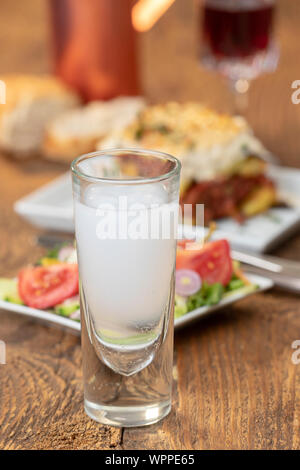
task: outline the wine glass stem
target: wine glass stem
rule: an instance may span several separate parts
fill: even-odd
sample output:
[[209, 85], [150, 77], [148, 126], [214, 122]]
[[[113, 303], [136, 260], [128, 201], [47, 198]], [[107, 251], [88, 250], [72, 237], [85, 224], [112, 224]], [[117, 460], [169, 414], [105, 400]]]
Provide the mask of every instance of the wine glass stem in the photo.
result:
[[243, 79], [241, 78], [237, 80], [230, 81], [230, 87], [232, 90], [234, 98], [234, 112], [237, 114], [244, 114], [247, 108], [248, 108], [249, 100], [249, 93], [250, 81], [247, 79]]

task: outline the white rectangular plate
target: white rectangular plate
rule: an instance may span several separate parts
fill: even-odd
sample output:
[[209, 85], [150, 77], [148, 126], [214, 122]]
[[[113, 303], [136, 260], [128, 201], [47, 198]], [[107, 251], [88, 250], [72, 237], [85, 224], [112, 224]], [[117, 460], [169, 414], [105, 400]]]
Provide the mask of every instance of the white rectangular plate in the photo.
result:
[[[218, 221], [218, 230], [214, 233], [214, 238], [228, 238], [233, 248], [263, 253], [269, 251], [298, 229], [300, 225], [300, 169], [288, 168], [271, 165], [268, 171], [270, 176], [276, 184], [280, 194], [291, 201], [293, 208], [273, 208], [240, 224], [229, 218]], [[74, 231], [71, 180], [70, 172], [55, 180], [15, 203], [16, 212], [35, 225], [42, 228], [62, 231], [71, 233]]]
[[[258, 286], [257, 290], [247, 294], [237, 292], [231, 296], [224, 299], [218, 304], [214, 306], [208, 307], [207, 306], [199, 308], [186, 314], [178, 319], [175, 319], [175, 329], [178, 329], [195, 321], [201, 317], [221, 309], [234, 303], [235, 302], [255, 293], [264, 291], [273, 287], [273, 282], [267, 278], [251, 274], [247, 274], [248, 279], [254, 284]], [[80, 332], [80, 323], [70, 319], [55, 314], [50, 312], [36, 309], [0, 300], [0, 309], [5, 310], [23, 315], [50, 326], [54, 326], [68, 331], [79, 336]]]
[[73, 212], [72, 189], [71, 173], [66, 173], [28, 195], [15, 203], [14, 208], [16, 212], [35, 226], [46, 229], [74, 233]]

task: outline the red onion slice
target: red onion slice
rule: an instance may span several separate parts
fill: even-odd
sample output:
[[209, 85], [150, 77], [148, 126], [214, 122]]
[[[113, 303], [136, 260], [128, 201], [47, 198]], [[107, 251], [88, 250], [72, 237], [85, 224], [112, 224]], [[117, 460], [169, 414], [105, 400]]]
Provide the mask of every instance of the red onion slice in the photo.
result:
[[176, 270], [176, 285], [175, 289], [177, 294], [181, 296], [186, 297], [194, 294], [199, 291], [202, 283], [200, 277], [198, 273], [194, 271], [186, 269]]
[[63, 262], [67, 262], [68, 258], [72, 255], [75, 250], [76, 249], [72, 246], [64, 246], [59, 250], [58, 255], [58, 257], [59, 261]]

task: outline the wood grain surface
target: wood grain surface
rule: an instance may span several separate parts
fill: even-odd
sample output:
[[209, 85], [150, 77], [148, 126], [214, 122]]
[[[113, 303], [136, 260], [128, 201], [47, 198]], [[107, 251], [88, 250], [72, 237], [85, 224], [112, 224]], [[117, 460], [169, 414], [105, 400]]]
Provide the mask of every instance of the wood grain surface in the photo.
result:
[[[291, 343], [300, 337], [300, 306], [299, 297], [274, 290], [265, 294], [258, 294], [177, 333], [175, 338], [174, 395], [172, 412], [163, 422], [148, 428], [124, 430], [101, 426], [84, 415], [83, 403], [80, 340], [67, 333], [38, 324], [11, 313], [0, 311], [0, 339], [7, 344], [7, 365], [0, 365], [0, 449], [300, 449], [300, 366], [293, 365]], [[140, 36], [143, 79], [147, 96], [154, 101], [173, 99], [198, 99], [220, 110], [232, 111], [232, 98], [225, 84], [215, 75], [200, 68], [196, 59], [196, 3], [191, 0], [178, 0], [150, 33]], [[253, 84], [246, 116], [260, 138], [285, 164], [300, 167], [300, 107], [291, 103], [291, 82], [300, 78], [300, 35], [299, 31], [300, 3], [294, 0], [280, 0], [278, 15], [278, 36], [281, 46], [281, 61], [276, 73], [262, 77]], [[12, 276], [25, 264], [36, 260], [44, 250], [36, 245], [36, 237], [40, 232], [19, 218], [13, 211], [13, 203], [19, 198], [65, 171], [66, 167], [38, 160], [19, 162], [2, 155], [0, 159], [0, 276]], [[41, 72], [51, 70], [47, 44], [47, 29], [46, 2], [38, 0], [0, 0], [0, 72]], [[296, 236], [284, 244], [277, 253], [288, 258], [300, 260], [300, 236]]]

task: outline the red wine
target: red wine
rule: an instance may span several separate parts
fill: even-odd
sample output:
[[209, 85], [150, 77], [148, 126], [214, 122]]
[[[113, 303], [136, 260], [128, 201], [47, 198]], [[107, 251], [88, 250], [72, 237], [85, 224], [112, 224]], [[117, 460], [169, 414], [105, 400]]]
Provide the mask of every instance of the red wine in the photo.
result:
[[273, 2], [262, 0], [206, 0], [204, 8], [203, 30], [205, 47], [218, 59], [229, 58], [246, 58], [267, 50], [271, 40], [273, 20], [274, 6]]

